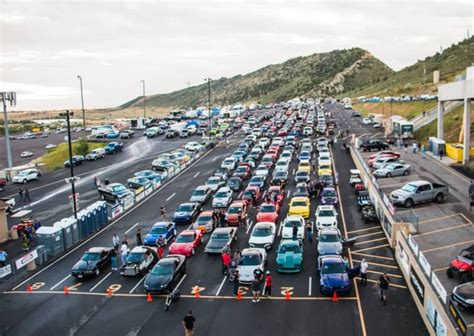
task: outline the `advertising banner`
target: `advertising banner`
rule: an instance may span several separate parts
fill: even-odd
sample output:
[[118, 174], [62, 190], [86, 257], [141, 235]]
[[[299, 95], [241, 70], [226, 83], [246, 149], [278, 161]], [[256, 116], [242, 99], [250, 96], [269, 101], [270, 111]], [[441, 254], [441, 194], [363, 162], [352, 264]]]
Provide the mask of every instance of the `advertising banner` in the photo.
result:
[[22, 268], [32, 261], [38, 258], [38, 254], [36, 249], [34, 249], [15, 261], [15, 263], [17, 270], [21, 269]]

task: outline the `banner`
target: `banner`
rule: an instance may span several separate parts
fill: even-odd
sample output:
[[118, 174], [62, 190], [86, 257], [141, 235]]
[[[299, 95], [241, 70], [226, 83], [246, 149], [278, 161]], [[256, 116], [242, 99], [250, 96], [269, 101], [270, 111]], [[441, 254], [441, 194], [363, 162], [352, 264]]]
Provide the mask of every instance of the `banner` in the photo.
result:
[[0, 279], [3, 278], [4, 278], [9, 275], [12, 274], [12, 268], [10, 264], [5, 266], [1, 268], [0, 269]]
[[38, 254], [36, 249], [34, 249], [22, 257], [16, 260], [15, 262], [17, 270], [18, 270], [25, 266], [32, 261], [38, 258]]

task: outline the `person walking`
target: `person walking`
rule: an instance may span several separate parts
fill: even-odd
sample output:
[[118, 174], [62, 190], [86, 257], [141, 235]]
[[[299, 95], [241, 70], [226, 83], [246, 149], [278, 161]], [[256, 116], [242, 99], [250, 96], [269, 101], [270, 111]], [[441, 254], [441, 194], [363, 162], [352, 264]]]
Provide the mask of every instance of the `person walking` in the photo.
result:
[[28, 237], [26, 233], [24, 231], [22, 234], [22, 250], [25, 251], [29, 251], [29, 246], [30, 242]]
[[234, 296], [238, 296], [239, 286], [240, 275], [238, 270], [235, 270], [234, 274], [233, 285], [233, 292]]
[[251, 284], [253, 297], [252, 302], [254, 302], [255, 303], [260, 302], [261, 282], [261, 281], [260, 277], [256, 276], [252, 282], [252, 286]]
[[442, 161], [444, 154], [444, 152], [442, 148], [439, 152], [439, 160]]
[[225, 215], [224, 211], [220, 211], [219, 216], [219, 225], [220, 227], [224, 227], [225, 225], [226, 220], [225, 219]]
[[159, 260], [163, 258], [164, 250], [164, 246], [166, 245], [166, 241], [165, 240], [161, 235], [156, 241], [157, 248]]
[[120, 244], [120, 240], [119, 236], [115, 233], [112, 239], [113, 244], [114, 248], [116, 251], [117, 252], [118, 252]]
[[96, 176], [94, 178], [94, 189], [98, 189], [101, 185], [101, 183], [100, 179]]
[[418, 146], [416, 142], [416, 141], [412, 143], [412, 153], [415, 154], [417, 153]]
[[308, 238], [309, 243], [311, 244], [313, 239], [312, 234], [313, 232], [313, 228], [311, 222], [308, 221], [306, 224], [305, 229], [306, 227], [306, 234]]
[[20, 201], [24, 201], [23, 190], [20, 186], [18, 189], [18, 193], [19, 195]]
[[141, 230], [142, 229], [138, 228], [136, 234], [136, 242], [137, 246], [142, 246], [143, 244], [141, 232]]
[[124, 238], [124, 242], [126, 243], [129, 248], [130, 248], [131, 244], [130, 240], [127, 234], [125, 234]]
[[387, 291], [389, 288], [389, 284], [390, 280], [385, 272], [384, 274], [379, 277], [379, 282], [378, 282], [380, 290], [380, 301], [382, 301], [385, 306], [386, 303], [387, 295]]
[[407, 153], [408, 149], [408, 145], [406, 142], [404, 145], [404, 149], [405, 155]]
[[222, 274], [227, 275], [228, 275], [231, 259], [230, 255], [228, 251], [224, 251], [226, 252], [223, 252], [221, 257], [222, 259]]
[[112, 271], [117, 270], [117, 263], [116, 256], [117, 258], [117, 253], [115, 249], [112, 249], [110, 253], [111, 261], [111, 269], [114, 270]]
[[472, 207], [474, 204], [474, 181], [472, 180], [471, 179], [470, 184], [468, 190], [469, 194], [470, 204], [469, 211], [471, 211]]
[[24, 199], [28, 204], [32, 201], [31, 200], [28, 188], [25, 187], [24, 194]]
[[237, 265], [238, 264], [242, 256], [242, 254], [239, 248], [238, 247], [234, 253], [233, 258], [233, 259], [237, 261]]
[[166, 218], [166, 210], [165, 206], [161, 206], [160, 209], [160, 215], [161, 219], [165, 220]]
[[129, 249], [127, 243], [124, 241], [123, 241], [120, 249], [121, 255], [121, 259], [122, 265], [126, 264], [126, 261], [129, 253]]
[[0, 250], [0, 267], [4, 267], [6, 265], [6, 261], [8, 256], [7, 252], [3, 250]]
[[196, 321], [195, 317], [193, 315], [191, 310], [189, 310], [187, 315], [183, 318], [183, 325], [185, 332], [185, 336], [192, 336], [194, 333], [194, 324]]
[[360, 266], [361, 281], [361, 285], [366, 286], [367, 284], [367, 274], [368, 264], [365, 259], [366, 258], [363, 258], [361, 263]]
[[270, 271], [266, 271], [265, 282], [265, 286], [264, 295], [268, 297], [270, 297], [272, 293], [272, 277]]
[[422, 159], [426, 159], [426, 149], [424, 145], [422, 145], [421, 148], [421, 155]]

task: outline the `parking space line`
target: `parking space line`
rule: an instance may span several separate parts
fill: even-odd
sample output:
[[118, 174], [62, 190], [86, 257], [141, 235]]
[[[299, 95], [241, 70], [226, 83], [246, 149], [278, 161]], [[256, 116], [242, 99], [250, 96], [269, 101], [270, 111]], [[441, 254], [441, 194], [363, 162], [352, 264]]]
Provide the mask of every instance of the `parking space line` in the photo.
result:
[[225, 282], [227, 279], [227, 275], [225, 276], [224, 277], [215, 295], [215, 296], [219, 296], [220, 293], [223, 287]]
[[427, 206], [419, 206], [419, 207], [406, 210], [396, 211], [395, 215], [397, 215], [413, 211], [414, 212], [427, 209], [432, 208], [439, 208], [439, 206], [437, 205], [431, 205]]
[[[381, 275], [384, 274], [385, 274], [385, 272], [383, 272], [372, 270], [367, 270], [368, 273], [372, 273]], [[403, 276], [401, 275], [389, 273], [386, 273], [389, 276], [397, 278], [403, 278]]]
[[183, 276], [176, 286], [175, 289], [178, 289], [184, 280], [187, 276], [187, 274], [184, 274]]
[[92, 292], [102, 283], [112, 274], [111, 270], [108, 274], [95, 285], [88, 291], [91, 292]]
[[140, 224], [138, 222], [135, 224], [126, 231], [125, 232], [124, 234], [127, 234], [132, 230], [138, 225]]
[[356, 236], [353, 238], [360, 238], [370, 236], [381, 234], [385, 234], [384, 233], [383, 231], [377, 231], [379, 232], [372, 233], [361, 235]]
[[391, 245], [389, 244], [385, 244], [381, 245], [373, 247], [366, 248], [358, 250], [352, 251], [354, 252], [358, 252], [370, 250], [377, 249], [385, 247], [389, 247]]
[[[403, 285], [393, 284], [395, 283], [390, 283], [390, 287], [394, 287], [403, 289], [407, 289], [407, 287]], [[370, 279], [367, 279], [368, 282], [374, 283], [378, 283], [378, 281]], [[361, 280], [361, 278], [359, 277], [357, 277], [354, 279]]]
[[427, 220], [420, 221], [419, 224], [423, 224], [431, 222], [439, 221], [443, 220], [457, 216], [459, 216], [459, 213], [455, 213], [457, 214], [453, 214], [441, 217], [429, 219]]
[[434, 248], [429, 249], [421, 251], [424, 253], [426, 253], [434, 251], [448, 248], [456, 246], [465, 244], [472, 243], [474, 242], [474, 240], [468, 240], [470, 241], [465, 241], [448, 245]]
[[458, 215], [459, 215], [465, 219], [467, 223], [471, 223], [472, 224], [471, 220], [466, 217], [467, 216], [462, 213], [458, 213]]
[[386, 240], [386, 237], [382, 237], [384, 238], [379, 238], [371, 240], [359, 242], [354, 243], [354, 247], [356, 245], [360, 245], [370, 243], [379, 241]]
[[133, 293], [144, 280], [145, 280], [146, 276], [143, 276], [137, 283], [129, 292], [129, 294]]
[[382, 227], [380, 226], [374, 226], [372, 227], [361, 229], [349, 231], [346, 232], [349, 234], [359, 232], [371, 230], [376, 228], [380, 229]]
[[395, 259], [391, 257], [388, 257], [375, 255], [360, 253], [353, 251], [351, 251], [351, 254], [363, 256], [367, 257], [378, 258], [386, 260], [395, 261]]
[[281, 236], [282, 228], [282, 222], [280, 222], [278, 232], [278, 236]]
[[198, 172], [192, 177], [194, 178], [198, 177], [200, 174], [200, 172]]
[[[367, 264], [383, 267], [394, 269], [400, 269], [396, 266], [390, 265], [377, 263], [375, 262], [370, 262], [366, 261]], [[355, 262], [359, 263], [363, 262], [361, 260], [353, 259], [351, 259]]]
[[167, 202], [174, 197], [176, 193], [174, 193], [170, 195], [166, 200], [166, 202]]
[[308, 296], [311, 296], [312, 294], [312, 278], [310, 275], [308, 283]]
[[437, 272], [446, 270], [450, 267], [448, 266], [446, 267], [438, 268], [433, 270], [433, 272]]
[[432, 231], [419, 234], [417, 234], [413, 235], [417, 237], [422, 236], [428, 235], [430, 234], [442, 232], [458, 228], [467, 227], [465, 226], [469, 226], [473, 225], [470, 223], [465, 223], [467, 224], [462, 224], [455, 226], [439, 229]]
[[248, 234], [253, 224], [253, 221], [250, 221], [248, 226], [247, 227], [246, 234]]
[[52, 290], [53, 290], [62, 283], [71, 277], [70, 273], [69, 275], [68, 275], [53, 286], [49, 289]]

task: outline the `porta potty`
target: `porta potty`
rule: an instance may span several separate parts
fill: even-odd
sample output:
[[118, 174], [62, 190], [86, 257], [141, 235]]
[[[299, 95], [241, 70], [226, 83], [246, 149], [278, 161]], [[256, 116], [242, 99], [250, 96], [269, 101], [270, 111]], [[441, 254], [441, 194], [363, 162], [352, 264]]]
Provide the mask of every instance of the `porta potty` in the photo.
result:
[[446, 154], [446, 143], [444, 140], [434, 137], [429, 137], [429, 151], [434, 154], [433, 155], [437, 156], [439, 155], [441, 150], [443, 150], [443, 153]]
[[64, 250], [63, 235], [62, 228], [58, 227], [51, 227], [41, 226], [36, 232], [38, 245], [45, 245], [48, 257], [53, 257], [63, 252]]
[[62, 242], [63, 240], [64, 250], [65, 250], [69, 249], [73, 244], [72, 232], [70, 226], [66, 223], [61, 221], [53, 224], [53, 227], [56, 227], [62, 229], [63, 237]]

